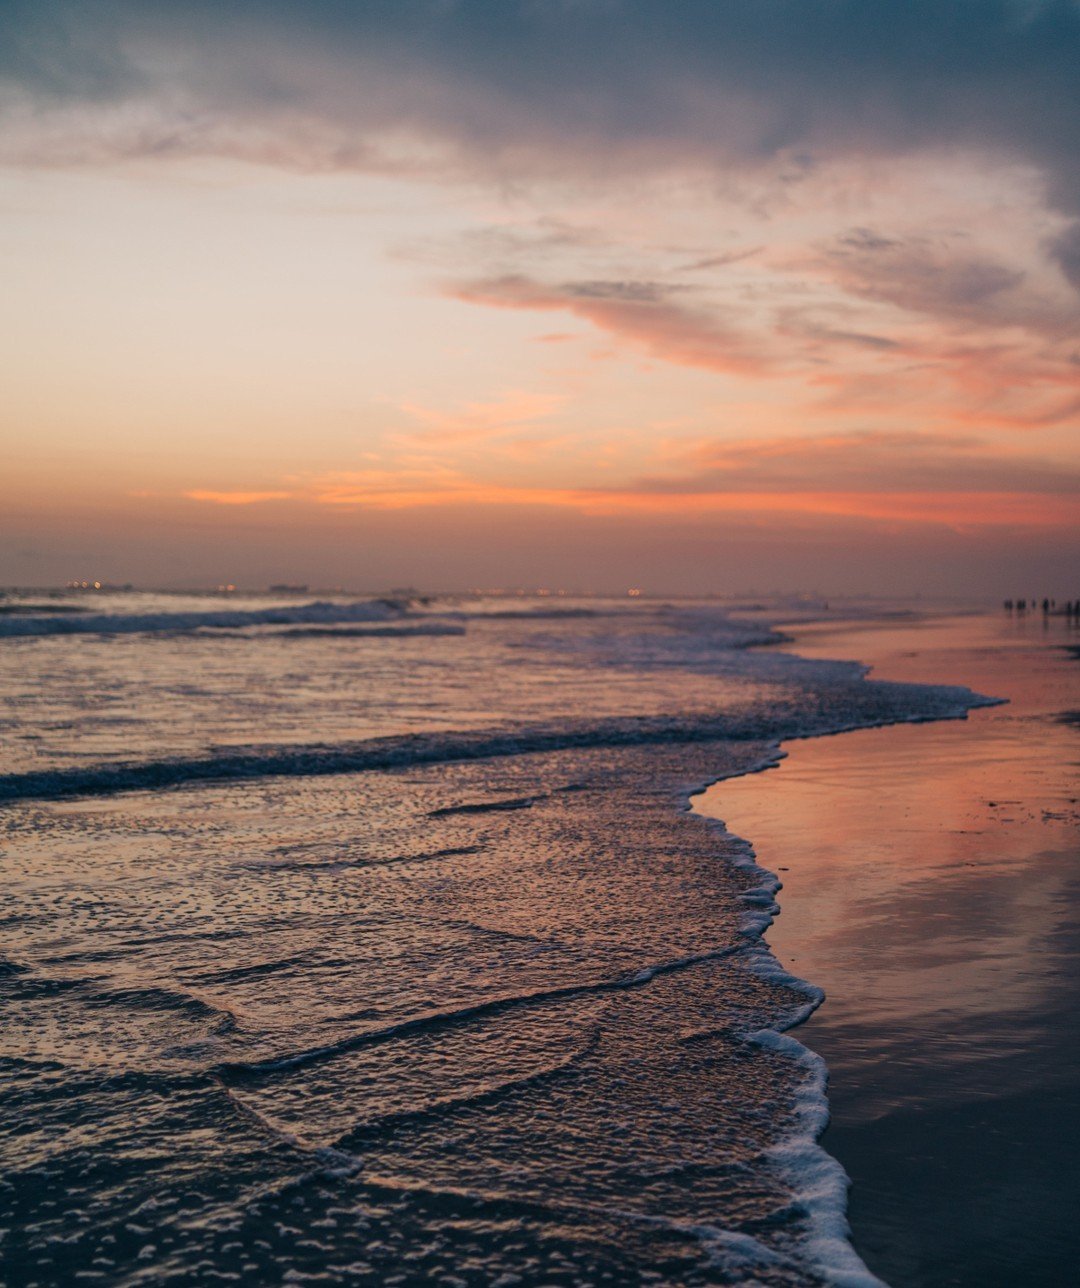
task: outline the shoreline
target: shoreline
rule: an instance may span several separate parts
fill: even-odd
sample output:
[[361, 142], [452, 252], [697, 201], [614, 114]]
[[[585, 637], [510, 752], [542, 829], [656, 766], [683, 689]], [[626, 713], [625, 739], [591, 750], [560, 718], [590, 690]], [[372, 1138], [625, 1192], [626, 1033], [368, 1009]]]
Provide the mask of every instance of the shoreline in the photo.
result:
[[[857, 1068], [850, 1059], [845, 1060], [842, 1044], [830, 1031], [828, 1015], [844, 1005], [843, 990], [854, 982], [844, 971], [815, 970], [813, 954], [807, 956], [805, 939], [813, 932], [791, 923], [798, 910], [792, 901], [808, 895], [799, 888], [799, 868], [809, 862], [801, 855], [799, 831], [807, 828], [807, 817], [816, 818], [818, 808], [811, 799], [808, 816], [799, 814], [797, 821], [784, 821], [793, 806], [793, 771], [798, 774], [804, 761], [821, 758], [820, 749], [832, 744], [825, 758], [836, 768], [858, 760], [863, 753], [858, 741], [874, 741], [884, 746], [896, 738], [900, 729], [917, 727], [929, 731], [957, 726], [955, 720], [921, 718], [841, 730], [854, 736], [856, 743], [822, 734], [785, 740], [774, 748], [774, 755], [752, 773], [720, 780], [692, 796], [691, 809], [733, 835], [752, 838], [745, 842], [747, 860], [763, 873], [761, 893], [775, 896], [786, 886], [789, 894], [779, 907], [757, 913], [750, 923], [760, 925], [760, 942], [772, 969], [812, 990], [823, 989], [828, 1006], [819, 1011], [820, 1000], [809, 1007], [806, 1015], [789, 1028], [800, 1027], [799, 1039], [791, 1038], [827, 1064], [833, 1089], [823, 1113], [817, 1148], [852, 1176], [853, 1189], [841, 1212], [845, 1226], [853, 1232], [852, 1255], [861, 1256], [869, 1274], [883, 1274], [893, 1285], [945, 1283], [931, 1272], [896, 1267], [904, 1260], [881, 1248], [882, 1242], [902, 1243], [906, 1235], [920, 1243], [920, 1232], [892, 1226], [883, 1240], [880, 1213], [866, 1212], [859, 1166], [851, 1167], [855, 1155], [844, 1135], [844, 1080]], [[860, 647], [868, 641], [899, 633], [955, 629], [955, 624], [930, 621], [898, 623], [894, 620], [873, 624], [862, 620], [849, 624], [827, 623], [799, 632], [791, 648], [804, 657], [809, 642], [811, 655], [841, 657], [845, 639], [855, 636]], [[788, 767], [789, 776], [780, 788], [763, 788], [759, 775], [764, 769]], [[920, 669], [912, 661], [898, 666], [900, 682], [932, 683], [932, 675], [911, 673]], [[982, 700], [974, 709], [986, 720], [1009, 699]], [[868, 674], [895, 679], [892, 669], [886, 670], [877, 654], [868, 658]], [[803, 874], [803, 882], [829, 879], [828, 865], [819, 862], [812, 875]], [[879, 793], [888, 791], [890, 767], [883, 762], [875, 789]], [[971, 730], [968, 749], [974, 757], [981, 731]], [[988, 614], [978, 619], [995, 630], [1001, 624]], [[989, 1283], [984, 1274], [969, 1281], [948, 1279], [949, 1282]], [[1022, 720], [1025, 709], [1023, 698], [1015, 717]], [[849, 1014], [850, 1006], [843, 1012], [846, 1023], [856, 1023]], [[903, 887], [905, 874], [901, 871], [897, 882]], [[961, 629], [972, 627], [971, 620], [963, 621]], [[840, 844], [844, 837], [832, 835], [832, 840]], [[953, 677], [942, 676], [943, 682], [951, 684]], [[799, 798], [794, 798], [795, 811], [798, 815]], [[875, 774], [872, 765], [867, 772], [872, 779]], [[1043, 1277], [1039, 1282], [1057, 1282]], [[794, 744], [789, 752], [783, 744]], [[832, 1125], [826, 1127], [831, 1111]], [[1040, 638], [1035, 645], [1048, 643]], [[937, 741], [932, 733], [928, 741]]]
[[[857, 1250], [848, 1213], [851, 1179], [841, 1163], [822, 1143], [830, 1122], [828, 1063], [818, 1052], [795, 1036], [827, 999], [823, 988], [814, 981], [785, 969], [765, 938], [781, 910], [777, 901], [784, 884], [777, 873], [759, 863], [752, 840], [728, 830], [724, 820], [699, 809], [697, 803], [723, 784], [754, 778], [782, 767], [789, 754], [784, 745], [837, 738], [841, 735], [903, 726], [967, 720], [969, 712], [1008, 704], [1009, 699], [965, 690], [972, 701], [948, 713], [909, 716], [850, 724], [774, 740], [758, 764], [708, 781], [685, 792], [684, 809], [723, 834], [729, 845], [728, 861], [758, 878], [758, 883], [738, 896], [743, 908], [741, 931], [752, 945], [751, 969], [762, 979], [788, 988], [808, 999], [782, 1026], [752, 1032], [746, 1039], [764, 1048], [784, 1052], [809, 1075], [796, 1106], [797, 1131], [790, 1140], [769, 1152], [807, 1213], [811, 1231], [809, 1245], [819, 1266], [839, 1288], [887, 1288], [886, 1282], [872, 1271]], [[800, 655], [799, 627], [821, 625], [844, 632], [871, 632], [901, 621], [906, 625], [934, 620], [935, 614], [888, 613], [878, 617], [839, 622], [816, 618], [804, 623], [781, 622], [771, 626], [782, 637], [768, 646]], [[874, 667], [860, 661], [867, 679]], [[976, 610], [956, 616], [981, 616]]]
[[[887, 1288], [862, 1259], [853, 1242], [848, 1215], [848, 1197], [851, 1181], [841, 1162], [826, 1150], [821, 1142], [829, 1124], [828, 1067], [824, 1058], [794, 1035], [825, 1001], [824, 991], [813, 982], [786, 970], [772, 951], [765, 937], [779, 910], [775, 902], [783, 885], [777, 874], [758, 863], [751, 841], [728, 831], [721, 820], [700, 812], [693, 803], [718, 785], [756, 776], [780, 766], [787, 754], [778, 740], [759, 765], [712, 781], [686, 794], [686, 810], [726, 837], [729, 852], [725, 857], [732, 866], [752, 873], [760, 881], [737, 896], [743, 906], [740, 933], [747, 938], [749, 969], [765, 982], [778, 984], [806, 998], [805, 1005], [790, 1015], [784, 1024], [747, 1034], [745, 1040], [757, 1046], [784, 1053], [808, 1075], [795, 1101], [796, 1129], [788, 1140], [770, 1150], [768, 1155], [792, 1189], [793, 1196], [806, 1212], [810, 1229], [809, 1245], [816, 1265], [839, 1288]], [[832, 737], [845, 730], [819, 736]]]

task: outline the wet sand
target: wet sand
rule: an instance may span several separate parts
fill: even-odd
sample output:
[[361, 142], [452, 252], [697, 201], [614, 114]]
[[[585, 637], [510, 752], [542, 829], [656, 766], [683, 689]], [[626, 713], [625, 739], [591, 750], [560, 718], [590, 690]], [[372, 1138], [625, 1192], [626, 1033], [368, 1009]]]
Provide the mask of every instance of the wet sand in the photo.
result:
[[890, 727], [785, 744], [788, 756], [775, 771], [719, 783], [695, 804], [753, 843], [759, 862], [782, 878], [781, 911], [767, 938], [784, 967], [824, 988], [827, 1002], [796, 1035], [829, 1063], [832, 1122], [823, 1142], [853, 1179], [849, 1213], [857, 1249], [873, 1270], [893, 1285], [1054, 1285], [1075, 1283], [1080, 1243], [1075, 1211], [1080, 1182], [1080, 831], [1080, 733], [1074, 721], [1080, 698], [1077, 630], [1062, 619], [991, 617], [799, 629], [794, 650], [808, 656], [861, 658], [882, 679], [959, 683], [1011, 701], [972, 713], [967, 721]]

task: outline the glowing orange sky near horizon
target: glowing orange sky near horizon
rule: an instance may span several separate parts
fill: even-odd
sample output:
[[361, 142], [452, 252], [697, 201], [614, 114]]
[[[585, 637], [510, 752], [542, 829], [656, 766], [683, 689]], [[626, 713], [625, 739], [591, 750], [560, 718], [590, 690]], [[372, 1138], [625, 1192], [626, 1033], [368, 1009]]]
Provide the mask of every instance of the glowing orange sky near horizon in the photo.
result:
[[325, 485], [308, 498], [284, 492], [218, 492], [196, 489], [182, 494], [187, 499], [226, 507], [259, 505], [275, 501], [299, 501], [317, 505], [341, 507], [360, 506], [387, 509], [459, 505], [491, 506], [524, 505], [573, 509], [588, 514], [665, 514], [690, 511], [782, 515], [786, 517], [824, 515], [945, 524], [950, 527], [973, 529], [996, 526], [1052, 529], [1080, 521], [1080, 501], [1070, 497], [1052, 497], [1020, 493], [986, 493], [975, 496], [965, 493], [754, 492], [687, 496], [626, 491], [602, 492], [479, 486], [465, 481], [424, 491], [403, 485], [383, 489], [343, 483]]

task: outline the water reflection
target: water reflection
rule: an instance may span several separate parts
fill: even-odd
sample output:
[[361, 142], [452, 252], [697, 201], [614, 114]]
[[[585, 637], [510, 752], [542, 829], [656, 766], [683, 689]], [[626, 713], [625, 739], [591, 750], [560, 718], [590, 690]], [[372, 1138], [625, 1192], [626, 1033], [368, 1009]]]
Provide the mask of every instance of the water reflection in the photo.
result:
[[788, 757], [776, 772], [718, 784], [697, 805], [752, 841], [762, 865], [782, 872], [781, 916], [768, 935], [775, 953], [788, 968], [824, 987], [828, 1001], [799, 1035], [830, 1064], [833, 1122], [825, 1141], [854, 1178], [851, 1212], [858, 1247], [874, 1269], [895, 1284], [1072, 1284], [1080, 1242], [1071, 1224], [1080, 1153], [1080, 1046], [1073, 1023], [1080, 997], [1080, 736], [1059, 714], [1080, 706], [1080, 667], [1065, 645], [1076, 638], [1062, 623], [970, 618], [889, 627], [811, 628], [799, 637], [800, 654], [863, 657], [881, 678], [961, 683], [1009, 699], [1009, 705], [974, 712], [968, 722], [900, 727], [787, 744]]

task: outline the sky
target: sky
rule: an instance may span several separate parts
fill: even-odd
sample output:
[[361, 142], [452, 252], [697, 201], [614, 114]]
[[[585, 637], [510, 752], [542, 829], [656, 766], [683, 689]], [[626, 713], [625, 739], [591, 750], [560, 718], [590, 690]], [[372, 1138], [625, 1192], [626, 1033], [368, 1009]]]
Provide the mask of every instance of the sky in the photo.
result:
[[603, 590], [1080, 596], [1080, 1], [1047, 0], [0, 0], [0, 584], [45, 585], [86, 578], [174, 588], [288, 581], [360, 589], [516, 586]]

